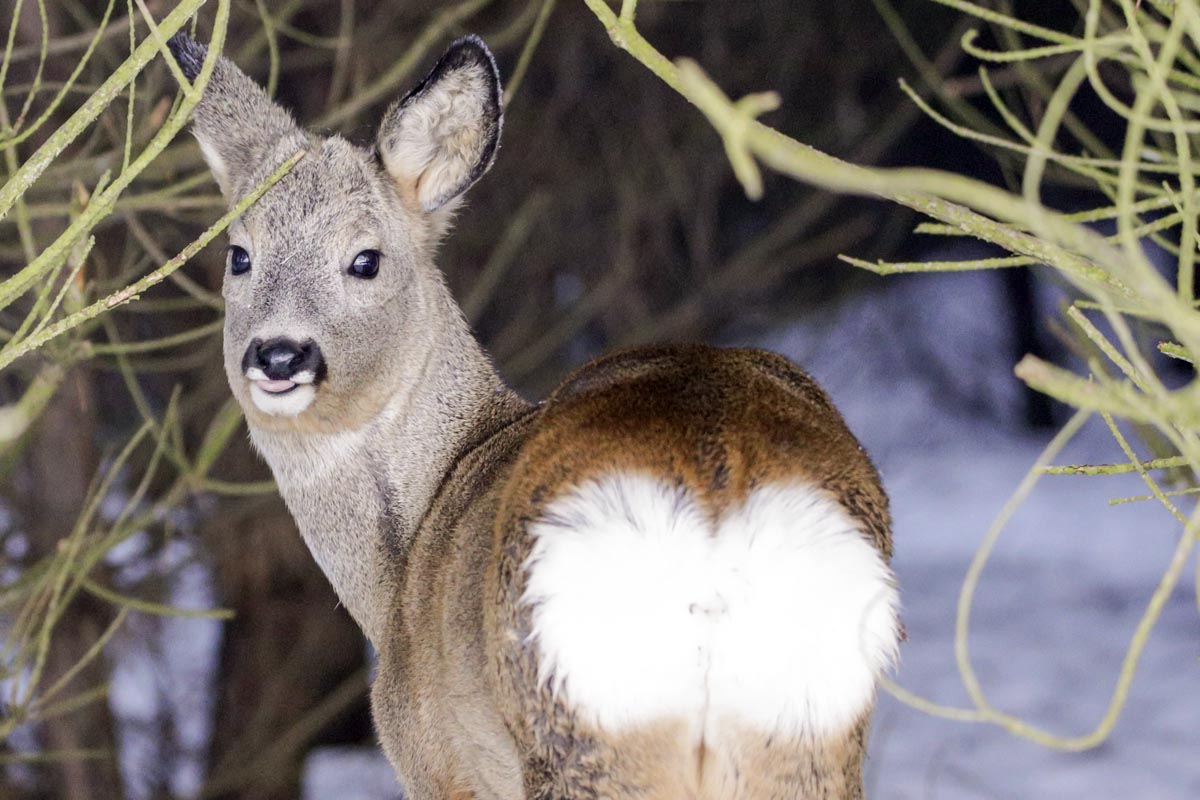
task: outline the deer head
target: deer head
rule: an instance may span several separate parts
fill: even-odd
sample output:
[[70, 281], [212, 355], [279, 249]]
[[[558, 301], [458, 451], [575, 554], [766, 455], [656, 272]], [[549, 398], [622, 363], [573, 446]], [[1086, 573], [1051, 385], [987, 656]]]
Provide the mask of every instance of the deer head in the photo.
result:
[[[224, 358], [229, 383], [252, 424], [261, 428], [334, 431], [357, 427], [375, 415], [420, 367], [434, 343], [436, 316], [459, 313], [452, 305], [439, 301], [445, 291], [433, 261], [434, 251], [465, 191], [485, 173], [495, 158], [501, 126], [500, 85], [494, 58], [480, 39], [472, 36], [455, 41], [427, 78], [385, 112], [373, 148], [360, 148], [337, 136], [325, 138], [308, 134], [253, 81], [228, 60], [220, 58], [194, 115], [194, 134], [224, 196], [231, 204], [254, 187], [296, 150], [306, 148], [307, 156], [252, 208], [231, 225], [223, 292], [226, 303]], [[169, 44], [186, 77], [196, 78], [206, 49], [185, 35], [176, 35]]]

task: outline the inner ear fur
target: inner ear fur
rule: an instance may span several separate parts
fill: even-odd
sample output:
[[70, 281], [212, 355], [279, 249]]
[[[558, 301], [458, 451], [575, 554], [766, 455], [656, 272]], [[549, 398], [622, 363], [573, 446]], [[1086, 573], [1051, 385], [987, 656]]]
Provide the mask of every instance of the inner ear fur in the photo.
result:
[[[304, 135], [288, 112], [272, 100], [263, 89], [228, 59], [222, 57], [216, 62], [202, 98], [193, 112], [193, 130], [205, 159], [227, 200], [233, 202], [237, 197], [236, 187], [240, 176], [254, 175], [262, 159], [284, 138]], [[180, 31], [168, 41], [168, 47], [187, 79], [194, 82], [207, 56], [207, 47]]]
[[456, 40], [439, 61], [430, 74], [405, 97], [389, 108], [382, 121], [377, 144], [382, 163], [404, 194], [414, 196], [425, 212], [434, 212], [465, 192], [489, 169], [495, 158], [502, 126], [501, 93], [499, 73], [493, 56], [481, 39], [472, 35]]

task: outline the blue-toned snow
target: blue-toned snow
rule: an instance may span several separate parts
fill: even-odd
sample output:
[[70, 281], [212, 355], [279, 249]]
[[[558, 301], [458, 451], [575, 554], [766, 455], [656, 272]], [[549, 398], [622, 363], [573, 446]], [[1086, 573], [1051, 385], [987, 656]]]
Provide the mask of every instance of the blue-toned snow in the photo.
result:
[[[905, 687], [944, 704], [967, 704], [954, 659], [955, 606], [966, 568], [994, 518], [1050, 438], [1021, 431], [1008, 325], [996, 274], [889, 278], [878, 293], [855, 298], [843, 308], [805, 321], [763, 343], [804, 363], [829, 391], [880, 469], [893, 504], [895, 555], [908, 633], [896, 679]], [[1060, 735], [1089, 732], [1104, 714], [1129, 638], [1174, 550], [1181, 527], [1155, 502], [1110, 506], [1108, 499], [1149, 493], [1137, 476], [1081, 477], [1045, 477], [1008, 525], [981, 581], [972, 618], [970, 644], [973, 663], [992, 704]], [[1082, 753], [1058, 753], [1012, 736], [998, 727], [942, 720], [914, 711], [884, 694], [876, 714], [866, 775], [870, 796], [879, 800], [950, 798], [1140, 798], [1170, 800], [1200, 797], [1200, 616], [1195, 597], [1196, 563], [1193, 555], [1152, 636], [1113, 736], [1101, 747]], [[1101, 419], [1086, 425], [1057, 463], [1108, 463], [1124, 459]], [[1045, 307], [1053, 307], [1054, 294], [1043, 289]], [[1134, 448], [1145, 457], [1145, 447], [1133, 437]]]

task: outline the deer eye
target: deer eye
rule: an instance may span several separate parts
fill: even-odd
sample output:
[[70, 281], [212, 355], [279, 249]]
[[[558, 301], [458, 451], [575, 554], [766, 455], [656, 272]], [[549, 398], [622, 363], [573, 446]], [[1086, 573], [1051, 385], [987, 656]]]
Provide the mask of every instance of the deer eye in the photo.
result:
[[374, 250], [365, 250], [356, 255], [351, 265], [348, 270], [349, 274], [358, 278], [369, 279], [373, 278], [377, 275], [379, 267], [380, 253]]
[[249, 271], [251, 267], [251, 260], [247, 251], [239, 246], [233, 245], [228, 248], [227, 261], [231, 275], [240, 275]]

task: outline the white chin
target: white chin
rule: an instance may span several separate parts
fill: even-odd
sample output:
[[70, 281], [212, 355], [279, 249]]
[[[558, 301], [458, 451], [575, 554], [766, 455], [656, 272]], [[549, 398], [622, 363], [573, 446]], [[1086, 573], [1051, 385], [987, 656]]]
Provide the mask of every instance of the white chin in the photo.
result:
[[250, 390], [251, 398], [254, 404], [259, 410], [268, 415], [282, 417], [296, 417], [308, 408], [315, 398], [316, 390], [312, 384], [299, 384], [289, 391], [281, 393], [273, 393], [260, 388], [256, 383], [251, 383]]

